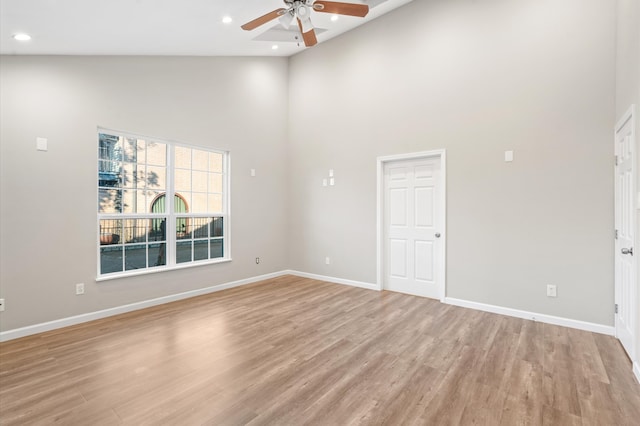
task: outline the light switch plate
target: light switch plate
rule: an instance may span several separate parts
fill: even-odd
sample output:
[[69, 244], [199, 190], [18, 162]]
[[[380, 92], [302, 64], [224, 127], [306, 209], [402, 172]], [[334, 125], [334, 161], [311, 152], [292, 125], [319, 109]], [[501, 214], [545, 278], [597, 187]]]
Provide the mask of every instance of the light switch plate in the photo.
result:
[[38, 151], [47, 151], [48, 149], [48, 140], [45, 138], [37, 137], [36, 142], [36, 147]]
[[255, 177], [256, 175], [256, 170], [254, 169], [250, 169], [250, 175], [251, 177]]
[[506, 162], [512, 162], [514, 158], [513, 151], [509, 150], [510, 151], [505, 151], [504, 155], [505, 161]]

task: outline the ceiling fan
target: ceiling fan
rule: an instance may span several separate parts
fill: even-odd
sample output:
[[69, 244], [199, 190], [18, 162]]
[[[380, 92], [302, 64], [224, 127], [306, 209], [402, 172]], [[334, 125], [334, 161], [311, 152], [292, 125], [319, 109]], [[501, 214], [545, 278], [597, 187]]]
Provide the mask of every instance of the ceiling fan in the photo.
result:
[[317, 40], [314, 29], [310, 19], [310, 10], [314, 10], [318, 12], [337, 14], [361, 17], [365, 17], [369, 10], [368, 5], [318, 0], [283, 0], [287, 8], [280, 8], [266, 14], [241, 26], [242, 29], [249, 31], [275, 19], [279, 18], [282, 25], [287, 29], [296, 19], [306, 47], [310, 47], [317, 44]]

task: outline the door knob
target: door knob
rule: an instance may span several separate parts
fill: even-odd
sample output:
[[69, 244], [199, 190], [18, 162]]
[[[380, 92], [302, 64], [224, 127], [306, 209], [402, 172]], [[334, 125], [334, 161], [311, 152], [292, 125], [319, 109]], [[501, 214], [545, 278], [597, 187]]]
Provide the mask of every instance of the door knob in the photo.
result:
[[440, 238], [441, 234], [439, 233], [435, 233], [435, 237], [438, 238]]
[[621, 251], [622, 254], [628, 254], [633, 255], [633, 248], [622, 248]]

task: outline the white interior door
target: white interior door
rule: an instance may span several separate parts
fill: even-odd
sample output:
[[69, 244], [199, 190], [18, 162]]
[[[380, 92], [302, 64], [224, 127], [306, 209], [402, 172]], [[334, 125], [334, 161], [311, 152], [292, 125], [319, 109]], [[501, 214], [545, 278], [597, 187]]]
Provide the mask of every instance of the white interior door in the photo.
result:
[[444, 251], [441, 204], [441, 182], [440, 157], [392, 161], [384, 163], [384, 238], [383, 248], [384, 254], [384, 288], [393, 291], [440, 299], [444, 297], [444, 281], [443, 272]]
[[634, 359], [634, 338], [636, 279], [636, 266], [634, 249], [635, 227], [635, 175], [634, 170], [635, 160], [634, 122], [632, 109], [620, 122], [616, 128], [615, 141], [616, 164], [615, 169], [615, 225], [616, 229], [615, 252], [615, 294], [616, 312], [615, 317], [616, 335], [632, 359]]

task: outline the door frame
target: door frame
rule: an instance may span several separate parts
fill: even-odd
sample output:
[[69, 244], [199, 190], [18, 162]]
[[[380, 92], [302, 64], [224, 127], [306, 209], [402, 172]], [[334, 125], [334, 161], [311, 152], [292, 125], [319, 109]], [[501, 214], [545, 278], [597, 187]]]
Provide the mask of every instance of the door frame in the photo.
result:
[[[633, 187], [631, 191], [633, 198], [630, 206], [631, 210], [631, 225], [633, 229], [633, 246], [636, 247], [638, 238], [637, 231], [637, 209], [639, 208], [637, 196], [637, 160], [636, 119], [636, 109], [635, 105], [631, 105], [618, 121], [615, 126], [614, 131], [614, 155], [617, 155], [616, 148], [618, 132], [622, 129], [625, 124], [630, 123], [632, 134], [631, 140], [633, 155], [632, 160], [632, 183]], [[637, 352], [638, 348], [637, 335], [637, 322], [638, 314], [637, 310], [638, 300], [638, 263], [635, 256], [632, 257], [632, 269], [633, 273], [631, 295], [631, 327], [632, 341], [629, 355], [633, 363], [637, 362]], [[617, 272], [614, 272], [614, 303], [619, 305], [621, 294], [617, 279]], [[618, 252], [618, 243], [614, 240], [614, 268], [617, 267], [616, 257], [621, 255]], [[617, 194], [617, 165], [614, 165], [614, 193]], [[618, 315], [614, 312], [614, 328], [617, 339], [618, 337]], [[618, 218], [618, 201], [614, 200], [614, 217]]]
[[440, 292], [441, 296], [440, 301], [444, 301], [446, 294], [446, 243], [447, 239], [446, 214], [446, 150], [443, 149], [434, 150], [377, 157], [377, 236], [376, 240], [377, 250], [377, 286], [379, 291], [384, 290], [384, 221], [384, 204], [385, 200], [384, 187], [384, 168], [387, 163], [405, 160], [428, 159], [440, 159], [440, 183], [441, 189], [438, 201], [440, 208], [440, 216], [442, 220], [441, 229], [442, 238], [440, 240], [442, 255], [442, 261], [439, 267], [438, 273], [442, 279]]

